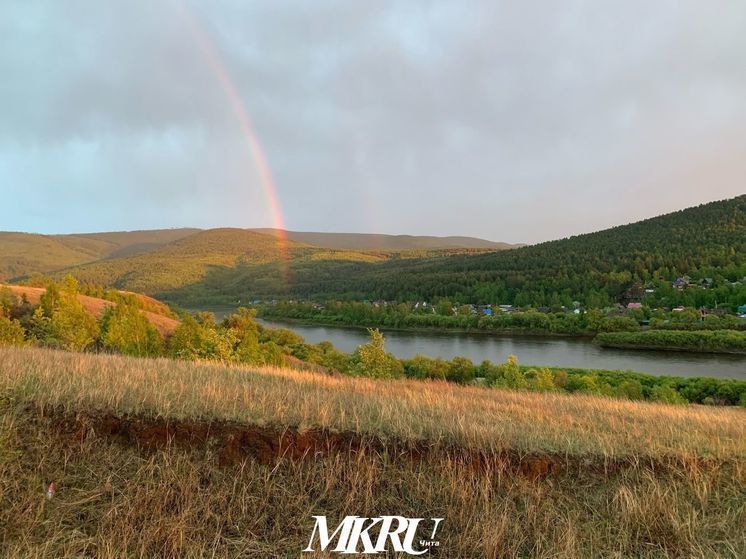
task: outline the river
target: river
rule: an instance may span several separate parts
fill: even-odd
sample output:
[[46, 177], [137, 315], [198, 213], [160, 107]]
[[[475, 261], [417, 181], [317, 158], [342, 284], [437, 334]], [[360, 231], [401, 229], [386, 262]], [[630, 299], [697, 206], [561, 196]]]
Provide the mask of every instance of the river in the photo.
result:
[[[526, 365], [628, 370], [653, 374], [692, 377], [697, 376], [746, 380], [746, 356], [738, 355], [613, 349], [599, 347], [586, 338], [526, 336], [510, 336], [473, 333], [389, 331], [382, 328], [385, 336], [387, 350], [399, 358], [411, 358], [417, 354], [448, 359], [458, 356], [465, 356], [477, 364], [486, 359], [497, 363], [504, 362], [510, 354], [516, 355], [521, 363]], [[339, 350], [350, 352], [369, 340], [365, 329], [336, 326], [325, 326], [261, 319], [261, 323], [267, 326], [292, 329], [310, 343], [329, 341]], [[227, 313], [223, 310], [213, 310], [219, 320]]]

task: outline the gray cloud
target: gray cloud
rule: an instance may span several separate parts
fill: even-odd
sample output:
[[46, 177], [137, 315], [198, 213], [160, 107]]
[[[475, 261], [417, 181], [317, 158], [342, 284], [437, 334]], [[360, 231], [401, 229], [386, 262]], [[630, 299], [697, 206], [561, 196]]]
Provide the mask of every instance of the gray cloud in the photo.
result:
[[[173, 226], [272, 225], [265, 196], [227, 88], [234, 88], [252, 119], [275, 177], [287, 225], [295, 229], [435, 234], [472, 234], [499, 240], [531, 242], [596, 229], [743, 192], [746, 173], [746, 6], [732, 2], [562, 2], [357, 2], [334, 0], [307, 2], [262, 2], [220, 1], [36, 2], [5, 0], [0, 19], [0, 191], [17, 209], [4, 217], [0, 228], [50, 232]], [[233, 85], [225, 85], [199, 37], [206, 37]]]

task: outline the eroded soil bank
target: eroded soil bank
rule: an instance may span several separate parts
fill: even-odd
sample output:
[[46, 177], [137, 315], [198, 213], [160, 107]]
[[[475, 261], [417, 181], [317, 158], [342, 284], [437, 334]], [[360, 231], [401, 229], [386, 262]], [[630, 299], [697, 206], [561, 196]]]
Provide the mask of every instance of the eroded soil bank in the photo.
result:
[[268, 466], [282, 459], [300, 461], [343, 454], [348, 455], [375, 454], [388, 460], [415, 463], [442, 459], [477, 472], [483, 471], [512, 473], [530, 480], [563, 476], [595, 475], [612, 476], [629, 469], [645, 468], [653, 472], [680, 469], [685, 466], [705, 467], [717, 464], [721, 467], [729, 465], [727, 461], [695, 456], [627, 456], [577, 455], [495, 448], [488, 450], [478, 450], [440, 443], [386, 439], [354, 433], [315, 429], [302, 430], [242, 424], [222, 421], [183, 421], [144, 417], [120, 416], [109, 414], [73, 413], [49, 407], [37, 411], [39, 420], [48, 421], [62, 438], [79, 443], [92, 439], [101, 438], [137, 448], [146, 453], [165, 448], [179, 448], [203, 452], [215, 456], [220, 467], [232, 467], [248, 459]]

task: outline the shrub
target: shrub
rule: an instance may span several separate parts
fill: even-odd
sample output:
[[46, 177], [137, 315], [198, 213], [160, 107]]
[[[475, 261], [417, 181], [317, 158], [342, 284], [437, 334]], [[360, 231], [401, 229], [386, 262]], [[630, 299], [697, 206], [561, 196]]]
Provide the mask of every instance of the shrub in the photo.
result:
[[688, 403], [686, 399], [682, 397], [676, 389], [669, 385], [658, 385], [653, 388], [651, 392], [651, 400], [664, 403], [675, 404], [681, 404]]
[[465, 357], [457, 356], [450, 361], [446, 374], [446, 379], [452, 382], [465, 383], [474, 380], [476, 369], [472, 361]]

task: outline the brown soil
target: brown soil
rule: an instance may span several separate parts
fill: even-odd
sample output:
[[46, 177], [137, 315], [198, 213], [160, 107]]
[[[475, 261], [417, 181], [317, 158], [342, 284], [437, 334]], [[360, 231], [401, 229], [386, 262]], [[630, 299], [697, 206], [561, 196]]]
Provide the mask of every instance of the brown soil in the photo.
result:
[[105, 438], [126, 445], [133, 445], [146, 453], [168, 447], [180, 447], [186, 450], [211, 453], [221, 467], [231, 467], [250, 459], [263, 464], [273, 464], [279, 459], [303, 460], [340, 453], [374, 452], [391, 460], [405, 460], [413, 463], [445, 457], [471, 470], [511, 472], [532, 481], [558, 476], [592, 472], [606, 476], [643, 465], [656, 471], [680, 467], [681, 458], [674, 457], [649, 457], [570, 456], [547, 453], [522, 453], [512, 450], [498, 449], [490, 451], [480, 451], [444, 445], [435, 445], [424, 442], [384, 440], [364, 435], [316, 429], [302, 431], [215, 421], [187, 422], [139, 417], [117, 417], [113, 415], [70, 414], [60, 410], [47, 408], [41, 412], [55, 427], [61, 437], [73, 443], [81, 443], [91, 437]]

